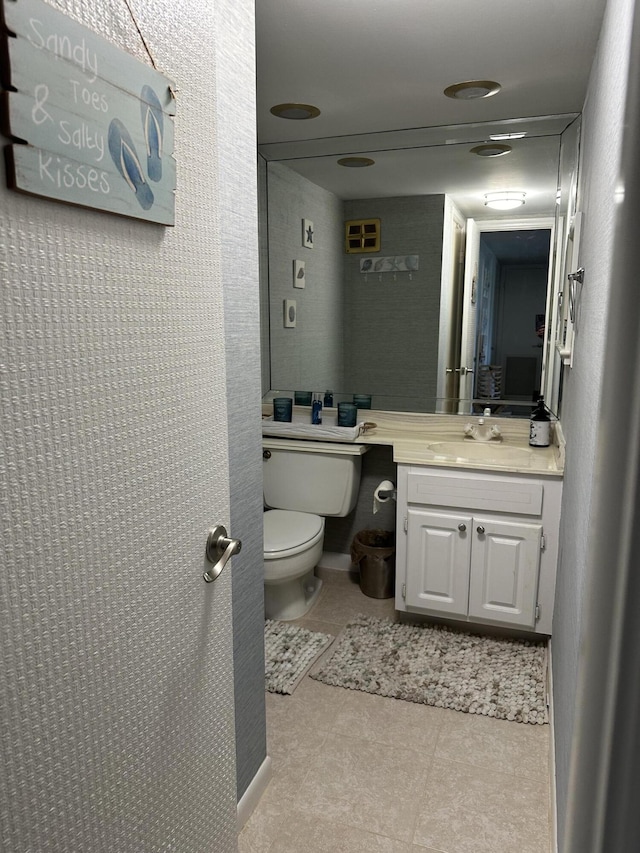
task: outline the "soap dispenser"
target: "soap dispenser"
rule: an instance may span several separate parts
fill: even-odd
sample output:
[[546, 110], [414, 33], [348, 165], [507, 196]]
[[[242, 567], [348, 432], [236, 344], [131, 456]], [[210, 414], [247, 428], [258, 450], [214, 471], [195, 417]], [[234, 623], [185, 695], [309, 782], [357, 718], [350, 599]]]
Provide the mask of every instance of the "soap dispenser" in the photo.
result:
[[312, 415], [311, 424], [318, 425], [322, 424], [322, 401], [320, 393], [314, 394], [312, 404]]
[[530, 430], [529, 445], [535, 447], [547, 447], [550, 443], [550, 423], [551, 419], [549, 413], [544, 404], [544, 398], [540, 395], [536, 406], [531, 414], [530, 423]]

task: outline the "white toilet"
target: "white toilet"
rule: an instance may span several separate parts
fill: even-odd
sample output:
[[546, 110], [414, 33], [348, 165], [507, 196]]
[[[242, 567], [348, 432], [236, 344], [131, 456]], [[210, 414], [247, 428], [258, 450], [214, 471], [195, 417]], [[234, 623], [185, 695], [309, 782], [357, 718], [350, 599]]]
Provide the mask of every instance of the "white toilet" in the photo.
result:
[[363, 445], [263, 437], [264, 504], [264, 528], [265, 617], [274, 620], [293, 620], [305, 614], [316, 601], [323, 582], [313, 574], [322, 554], [324, 534], [324, 516], [345, 516], [355, 508], [359, 491], [362, 455], [369, 449]]

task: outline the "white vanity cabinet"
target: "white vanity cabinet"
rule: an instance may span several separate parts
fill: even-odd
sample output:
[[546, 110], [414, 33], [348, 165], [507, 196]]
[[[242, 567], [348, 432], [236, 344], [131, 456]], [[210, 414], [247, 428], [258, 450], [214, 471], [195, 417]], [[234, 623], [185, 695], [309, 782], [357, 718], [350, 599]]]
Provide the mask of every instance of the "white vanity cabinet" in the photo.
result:
[[398, 465], [398, 525], [396, 566], [396, 609], [470, 622], [499, 625], [551, 634], [562, 480], [558, 478], [538, 477], [425, 466]]

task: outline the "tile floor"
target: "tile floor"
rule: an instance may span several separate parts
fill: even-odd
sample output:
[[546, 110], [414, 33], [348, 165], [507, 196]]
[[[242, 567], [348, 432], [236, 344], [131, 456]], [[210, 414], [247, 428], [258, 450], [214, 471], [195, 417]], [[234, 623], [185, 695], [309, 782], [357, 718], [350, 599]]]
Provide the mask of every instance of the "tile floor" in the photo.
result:
[[[273, 776], [259, 804], [239, 836], [239, 853], [550, 853], [549, 780], [549, 727], [507, 722], [323, 685], [306, 676], [292, 696], [267, 694], [268, 752], [272, 759]], [[324, 572], [324, 589], [312, 611], [296, 622], [312, 630], [337, 634], [353, 614], [361, 612], [394, 619], [393, 601], [367, 598], [345, 572]]]

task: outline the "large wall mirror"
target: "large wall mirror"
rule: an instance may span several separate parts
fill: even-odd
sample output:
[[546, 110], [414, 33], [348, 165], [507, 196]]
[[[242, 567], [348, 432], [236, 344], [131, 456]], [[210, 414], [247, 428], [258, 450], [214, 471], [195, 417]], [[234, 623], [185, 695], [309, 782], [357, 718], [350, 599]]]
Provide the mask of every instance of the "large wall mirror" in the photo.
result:
[[[468, 413], [489, 403], [496, 413], [527, 417], [532, 398], [542, 392], [556, 412], [561, 398], [563, 360], [558, 356], [565, 254], [575, 203], [580, 118], [574, 113], [525, 119], [263, 145], [260, 149], [260, 211], [263, 389], [266, 398], [280, 392], [333, 390], [336, 401], [358, 393], [372, 395], [372, 408], [397, 411]], [[379, 222], [380, 244], [374, 251], [351, 251], [346, 240], [345, 223]], [[485, 194], [508, 186], [525, 192], [524, 204], [516, 210], [498, 211], [487, 208]]]

